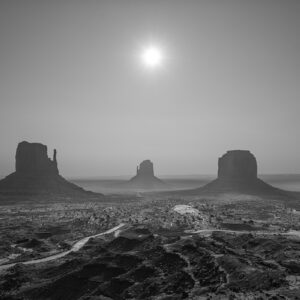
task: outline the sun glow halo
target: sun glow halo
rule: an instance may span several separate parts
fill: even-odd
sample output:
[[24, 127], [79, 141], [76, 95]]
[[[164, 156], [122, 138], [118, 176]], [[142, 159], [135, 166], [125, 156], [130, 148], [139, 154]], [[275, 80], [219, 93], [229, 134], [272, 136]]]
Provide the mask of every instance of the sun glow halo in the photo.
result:
[[150, 68], [154, 68], [160, 66], [163, 58], [161, 50], [157, 47], [153, 46], [149, 47], [147, 47], [142, 53], [142, 57], [141, 55], [142, 61], [146, 67]]

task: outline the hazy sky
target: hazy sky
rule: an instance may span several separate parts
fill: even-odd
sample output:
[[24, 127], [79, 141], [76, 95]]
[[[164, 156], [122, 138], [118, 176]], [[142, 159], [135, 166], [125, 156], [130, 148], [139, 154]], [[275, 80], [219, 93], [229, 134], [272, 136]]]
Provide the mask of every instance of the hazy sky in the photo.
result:
[[[14, 170], [14, 157], [17, 143], [23, 140], [48, 144], [49, 154], [57, 147], [59, 167], [62, 174], [68, 177], [95, 176], [134, 174], [137, 162], [148, 158], [152, 160], [157, 174], [214, 174], [217, 170], [217, 158], [230, 149], [250, 149], [258, 159], [260, 173], [300, 173], [300, 1], [280, 0], [192, 0], [131, 1], [127, 0], [86, 1], [50, 0], [22, 1], [0, 0], [0, 177]], [[161, 48], [165, 57], [161, 67], [154, 70], [147, 70], [140, 61], [141, 50], [149, 44], [154, 44]]]

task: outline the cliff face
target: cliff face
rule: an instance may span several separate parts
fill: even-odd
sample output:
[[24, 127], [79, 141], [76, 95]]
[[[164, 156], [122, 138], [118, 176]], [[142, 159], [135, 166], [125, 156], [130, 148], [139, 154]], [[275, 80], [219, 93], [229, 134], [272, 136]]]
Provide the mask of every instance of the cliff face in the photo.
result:
[[152, 177], [154, 176], [154, 172], [153, 163], [149, 160], [144, 160], [137, 168], [137, 176], [148, 177]]
[[208, 195], [231, 194], [243, 194], [265, 196], [286, 197], [288, 193], [266, 183], [257, 177], [257, 162], [255, 156], [250, 151], [244, 150], [231, 150], [218, 159], [218, 178], [212, 181], [204, 186], [197, 189], [183, 191], [178, 193], [189, 195]]
[[54, 150], [53, 159], [48, 158], [47, 150], [47, 146], [39, 143], [29, 143], [25, 141], [20, 143], [19, 142], [17, 149], [15, 159], [16, 157], [16, 172], [26, 175], [48, 175], [59, 174], [56, 157], [56, 150]]
[[144, 160], [137, 168], [137, 175], [130, 179], [129, 184], [130, 189], [131, 188], [142, 189], [148, 190], [146, 189], [160, 189], [164, 187], [165, 187], [165, 183], [154, 175], [154, 170], [153, 163], [149, 160]]
[[15, 159], [16, 157], [16, 164], [15, 162], [16, 171], [0, 181], [0, 195], [29, 196], [34, 195], [57, 196], [80, 197], [91, 196], [96, 197], [102, 195], [86, 191], [80, 187], [68, 181], [58, 174], [59, 173], [56, 156], [57, 152], [54, 149], [53, 159], [50, 159], [47, 154], [47, 146], [39, 143], [29, 143], [24, 141], [18, 144]]
[[221, 157], [219, 158], [218, 163], [218, 178], [228, 180], [253, 180], [257, 179], [257, 164], [256, 159], [253, 154], [249, 151], [241, 150], [232, 150], [234, 151], [229, 151]]

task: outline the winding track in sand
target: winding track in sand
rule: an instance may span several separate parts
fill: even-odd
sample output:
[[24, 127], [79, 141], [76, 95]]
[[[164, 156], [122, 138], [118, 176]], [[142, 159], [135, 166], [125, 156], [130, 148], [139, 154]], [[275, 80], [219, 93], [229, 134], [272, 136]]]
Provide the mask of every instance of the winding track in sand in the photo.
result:
[[[63, 257], [67, 255], [72, 252], [76, 252], [80, 250], [89, 240], [89, 239], [94, 238], [115, 232], [118, 232], [121, 227], [125, 226], [125, 223], [122, 223], [104, 232], [94, 235], [86, 237], [78, 241], [74, 244], [70, 250], [66, 251], [39, 259], [37, 259], [26, 261], [0, 265], [0, 271], [5, 270], [19, 263], [26, 265], [36, 264], [50, 261], [58, 259]], [[191, 230], [187, 230], [186, 233], [197, 234], [202, 233], [206, 233], [211, 234], [214, 232], [223, 232], [239, 234], [243, 234], [248, 233], [264, 235], [287, 235], [296, 236], [300, 238], [300, 231], [291, 231], [284, 233], [275, 232], [247, 231], [221, 230], [223, 229], [203, 229], [201, 230], [197, 230], [195, 231]]]
[[37, 264], [54, 260], [61, 258], [67, 255], [72, 252], [76, 252], [80, 250], [91, 238], [97, 238], [97, 237], [112, 233], [118, 230], [126, 224], [122, 223], [104, 232], [94, 235], [86, 237], [78, 241], [74, 244], [70, 250], [66, 251], [53, 255], [45, 257], [40, 259], [36, 259], [27, 261], [24, 261], [13, 263], [8, 264], [0, 265], [0, 271], [2, 271], [14, 266], [15, 265], [21, 263], [25, 265]]

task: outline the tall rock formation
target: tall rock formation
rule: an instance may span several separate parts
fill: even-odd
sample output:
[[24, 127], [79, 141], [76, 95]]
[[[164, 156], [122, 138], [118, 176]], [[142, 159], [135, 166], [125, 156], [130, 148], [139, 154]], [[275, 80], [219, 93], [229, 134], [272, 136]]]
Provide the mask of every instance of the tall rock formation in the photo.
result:
[[130, 179], [129, 183], [129, 187], [139, 189], [143, 189], [147, 190], [154, 189], [161, 189], [167, 186], [166, 185], [166, 184], [161, 180], [154, 175], [154, 170], [153, 163], [149, 160], [143, 160], [145, 161], [141, 162], [139, 166], [137, 166], [137, 171], [136, 175], [132, 178]]
[[57, 163], [57, 151], [54, 150], [52, 159], [49, 158], [47, 152], [47, 146], [39, 143], [31, 143], [24, 141], [20, 143], [19, 142], [16, 153], [15, 172], [0, 181], [0, 195], [16, 195], [23, 196], [28, 195], [75, 196], [83, 197], [86, 196], [98, 196], [102, 195], [86, 191], [60, 176]]
[[256, 159], [253, 154], [249, 151], [241, 150], [232, 150], [234, 151], [229, 151], [221, 157], [219, 158], [218, 163], [218, 178], [221, 180], [242, 180], [246, 181], [253, 180], [257, 179], [257, 163]]
[[137, 167], [137, 174], [135, 175], [142, 177], [146, 177], [150, 178], [154, 177], [154, 170], [153, 163], [149, 160], [145, 160], [138, 166]]
[[266, 183], [257, 177], [257, 162], [255, 156], [250, 151], [244, 150], [231, 150], [218, 159], [218, 178], [200, 188], [186, 191], [183, 193], [196, 195], [200, 194], [204, 195], [207, 194], [211, 195], [216, 194], [222, 194], [229, 193], [238, 194], [259, 195], [286, 196], [286, 192], [272, 186]]
[[47, 146], [39, 143], [29, 143], [25, 141], [20, 143], [19, 142], [17, 149], [15, 159], [16, 157], [16, 172], [21, 174], [28, 175], [58, 175], [59, 173], [57, 165], [56, 154], [56, 150], [54, 150], [53, 159], [48, 158], [47, 150]]

